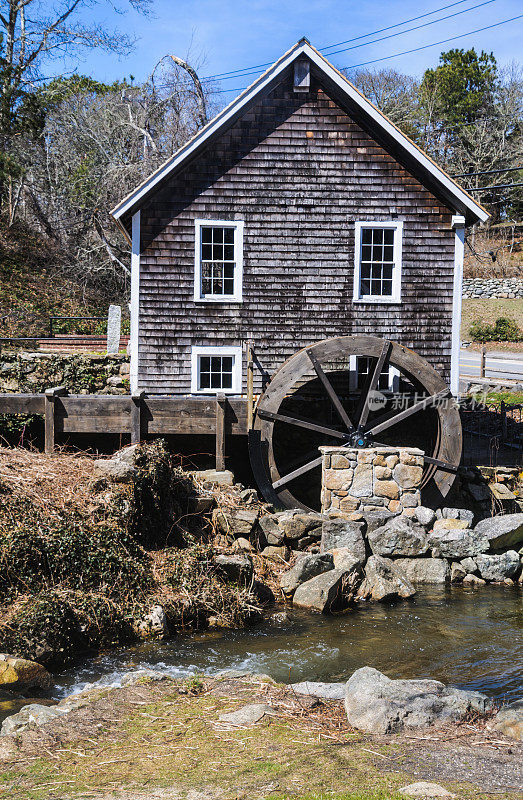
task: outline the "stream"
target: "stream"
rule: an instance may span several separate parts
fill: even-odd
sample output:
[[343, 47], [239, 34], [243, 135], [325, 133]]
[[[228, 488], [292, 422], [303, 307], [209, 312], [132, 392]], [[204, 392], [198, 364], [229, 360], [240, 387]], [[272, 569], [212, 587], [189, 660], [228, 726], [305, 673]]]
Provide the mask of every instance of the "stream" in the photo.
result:
[[[346, 680], [358, 668], [367, 665], [375, 667], [393, 678], [413, 678], [430, 677], [461, 688], [478, 690], [504, 703], [523, 697], [523, 592], [521, 588], [490, 585], [482, 588], [460, 587], [419, 588], [413, 600], [392, 605], [372, 604], [339, 616], [324, 616], [290, 609], [275, 613], [261, 624], [242, 630], [217, 630], [174, 637], [165, 641], [153, 641], [84, 656], [75, 664], [55, 675], [55, 685], [47, 697], [56, 701], [93, 683], [103, 686], [118, 685], [123, 674], [138, 669], [162, 670], [177, 678], [198, 674], [214, 674], [227, 668], [267, 674], [283, 684], [305, 680], [333, 682]], [[26, 703], [39, 700], [18, 698], [0, 700], [0, 720], [16, 712]]]
[[523, 591], [517, 588], [491, 585], [479, 589], [456, 587], [420, 589], [412, 601], [389, 605], [373, 604], [347, 614], [330, 617], [291, 610], [275, 615], [264, 623], [245, 630], [208, 632], [176, 637], [164, 642], [156, 641], [118, 649], [89, 658], [57, 675], [54, 696], [61, 697], [81, 689], [88, 683], [116, 684], [123, 673], [142, 668], [163, 669], [175, 677], [216, 672], [230, 668], [268, 674], [277, 680], [286, 683], [304, 680], [344, 681], [359, 667], [370, 665], [395, 678], [431, 677], [462, 688], [475, 689], [504, 702], [523, 697]]

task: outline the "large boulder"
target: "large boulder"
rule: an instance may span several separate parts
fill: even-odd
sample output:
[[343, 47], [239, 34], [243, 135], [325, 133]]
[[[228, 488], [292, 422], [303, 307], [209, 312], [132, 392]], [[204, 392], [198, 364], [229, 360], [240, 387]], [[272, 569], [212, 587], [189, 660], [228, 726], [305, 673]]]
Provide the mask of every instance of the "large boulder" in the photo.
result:
[[405, 574], [392, 560], [375, 555], [369, 557], [365, 568], [365, 578], [358, 591], [358, 598], [368, 598], [375, 601], [389, 601], [399, 597], [406, 599], [415, 594], [415, 588]]
[[219, 573], [223, 576], [225, 580], [237, 583], [246, 584], [251, 583], [253, 576], [253, 566], [251, 558], [246, 555], [229, 555], [221, 554], [214, 557], [214, 561]]
[[365, 513], [364, 517], [366, 525], [366, 529], [367, 535], [371, 532], [383, 526], [392, 518], [396, 516], [395, 514], [384, 508], [382, 509], [376, 509]]
[[310, 681], [305, 681], [297, 683], [291, 684], [290, 687], [296, 694], [306, 695], [324, 699], [335, 700], [343, 700], [345, 696], [345, 683], [341, 682], [337, 683], [330, 683]]
[[45, 724], [55, 718], [67, 714], [69, 710], [59, 705], [48, 706], [37, 703], [33, 703], [25, 706], [17, 713], [4, 719], [0, 731], [0, 736], [19, 733], [29, 728], [38, 727]]
[[501, 582], [507, 578], [514, 578], [518, 573], [520, 566], [520, 561], [518, 553], [512, 550], [499, 555], [487, 554], [478, 555], [475, 559], [480, 576], [485, 580]]
[[474, 512], [468, 509], [458, 508], [445, 507], [441, 510], [442, 518], [447, 519], [455, 519], [467, 522], [468, 526], [472, 526], [474, 519]]
[[324, 517], [316, 512], [307, 512], [297, 509], [291, 509], [262, 517], [258, 522], [268, 546], [280, 546], [285, 540], [296, 550], [297, 544], [301, 539], [300, 545], [303, 550], [305, 546], [313, 543], [321, 538], [321, 528]]
[[414, 511], [414, 516], [418, 523], [427, 529], [431, 528], [436, 518], [435, 512], [431, 509], [427, 507], [422, 506], [418, 506]]
[[95, 478], [100, 479], [104, 479], [110, 482], [123, 483], [128, 482], [136, 475], [136, 469], [134, 465], [117, 458], [99, 459], [93, 462], [93, 473]]
[[293, 605], [300, 608], [326, 613], [339, 607], [343, 604], [344, 587], [349, 575], [345, 570], [332, 569], [313, 578], [299, 586], [294, 593], [293, 601]]
[[42, 666], [36, 662], [4, 654], [0, 654], [0, 688], [12, 691], [18, 691], [24, 692], [34, 689], [46, 689], [50, 687], [52, 683], [52, 678], [49, 672]]
[[467, 571], [460, 562], [454, 562], [451, 566], [451, 583], [461, 583], [467, 575]]
[[394, 517], [383, 526], [369, 533], [368, 540], [373, 553], [377, 555], [389, 557], [396, 556], [420, 556], [426, 554], [428, 547], [427, 536], [422, 527], [414, 525], [404, 517]]
[[[444, 559], [428, 558], [401, 558], [394, 561], [395, 566], [404, 572], [408, 579], [414, 583], [435, 584], [444, 584], [450, 580], [450, 570], [448, 562]], [[463, 577], [467, 574], [463, 570]]]
[[317, 576], [334, 568], [333, 559], [332, 554], [326, 553], [324, 554], [304, 554], [299, 556], [294, 566], [288, 571], [282, 574], [280, 580], [280, 585], [285, 595], [290, 595], [302, 584]]
[[278, 547], [283, 545], [284, 541], [284, 530], [278, 523], [278, 519], [277, 515], [272, 514], [266, 515], [260, 518], [258, 523], [264, 538], [268, 546], [274, 546]]
[[345, 707], [349, 724], [362, 731], [374, 734], [387, 734], [396, 733], [408, 728], [418, 728], [460, 721], [472, 712], [484, 714], [492, 708], [492, 700], [477, 692], [470, 692], [448, 687], [436, 680], [393, 680], [372, 667], [364, 667], [357, 670], [346, 683]]
[[208, 469], [206, 470], [199, 470], [191, 473], [197, 482], [201, 482], [205, 485], [216, 486], [234, 486], [234, 474], [229, 470], [224, 470]]
[[212, 520], [217, 532], [230, 538], [244, 538], [249, 539], [258, 520], [258, 512], [250, 509], [226, 509], [218, 508], [213, 511]]
[[169, 631], [166, 613], [161, 605], [154, 605], [147, 614], [137, 620], [133, 624], [133, 628], [137, 636], [144, 639], [151, 638], [162, 637], [168, 633]]
[[475, 525], [474, 532], [487, 538], [491, 550], [505, 549], [509, 547], [513, 547], [523, 541], [523, 513], [500, 515], [482, 520]]
[[440, 529], [429, 534], [428, 541], [433, 557], [440, 558], [460, 559], [470, 557], [474, 557], [481, 553], [486, 552], [489, 548], [489, 543], [487, 537], [480, 532], [469, 529]]
[[490, 727], [508, 737], [523, 741], [523, 700], [519, 700], [502, 707], [494, 719]]
[[435, 521], [433, 525], [433, 530], [434, 532], [442, 530], [462, 530], [470, 528], [468, 521], [456, 518], [440, 518]]
[[321, 514], [314, 512], [306, 512], [299, 510], [282, 511], [275, 515], [287, 541], [292, 542], [299, 540], [306, 536], [312, 536], [320, 540], [322, 524], [324, 518]]
[[345, 547], [343, 548], [337, 548], [329, 552], [331, 553], [334, 563], [334, 568], [339, 569], [344, 569], [349, 572], [351, 572], [362, 566], [362, 560], [356, 556], [350, 548]]
[[322, 529], [321, 544], [320, 546], [321, 552], [327, 552], [343, 548], [349, 550], [362, 566], [365, 561], [365, 543], [363, 538], [364, 522], [348, 520], [341, 518], [331, 518], [323, 521]]

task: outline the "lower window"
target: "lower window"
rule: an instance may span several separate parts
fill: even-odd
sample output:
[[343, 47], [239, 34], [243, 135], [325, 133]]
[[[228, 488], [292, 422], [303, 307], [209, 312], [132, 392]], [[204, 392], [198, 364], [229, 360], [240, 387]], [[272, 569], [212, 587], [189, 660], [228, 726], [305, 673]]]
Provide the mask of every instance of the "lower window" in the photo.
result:
[[193, 346], [191, 356], [191, 392], [196, 393], [214, 393], [221, 392], [235, 394], [241, 393], [242, 375], [242, 347], [215, 347]]

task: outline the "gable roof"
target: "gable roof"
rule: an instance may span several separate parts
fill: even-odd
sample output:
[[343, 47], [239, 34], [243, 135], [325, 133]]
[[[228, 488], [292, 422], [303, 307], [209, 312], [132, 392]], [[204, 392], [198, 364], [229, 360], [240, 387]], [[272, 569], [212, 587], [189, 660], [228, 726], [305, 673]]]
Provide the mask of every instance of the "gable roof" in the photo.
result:
[[375, 106], [343, 75], [324, 58], [306, 39], [302, 39], [270, 67], [256, 80], [162, 165], [131, 192], [111, 211], [112, 216], [121, 224], [144, 204], [149, 197], [174, 173], [182, 167], [213, 139], [234, 123], [261, 94], [266, 93], [279, 83], [287, 69], [300, 57], [307, 57], [311, 63], [311, 70], [360, 118], [356, 120], [368, 128], [387, 150], [393, 149], [395, 154], [413, 174], [419, 177], [420, 182], [443, 200], [453, 211], [463, 214], [469, 223], [488, 220], [489, 213], [464, 190], [385, 115]]

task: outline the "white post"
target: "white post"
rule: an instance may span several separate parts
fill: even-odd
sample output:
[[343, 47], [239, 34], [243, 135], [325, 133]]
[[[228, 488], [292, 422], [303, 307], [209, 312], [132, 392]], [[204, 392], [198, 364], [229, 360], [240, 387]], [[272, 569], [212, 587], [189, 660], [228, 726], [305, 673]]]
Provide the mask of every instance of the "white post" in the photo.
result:
[[108, 313], [107, 334], [107, 355], [118, 354], [120, 346], [121, 322], [121, 307], [118, 305], [110, 305]]
[[451, 374], [450, 387], [453, 395], [457, 396], [459, 392], [459, 372], [460, 350], [461, 340], [460, 335], [462, 308], [462, 293], [463, 271], [464, 248], [465, 232], [465, 217], [456, 215], [452, 217], [452, 227], [455, 233], [454, 273], [453, 292], [452, 332], [451, 355]]
[[140, 211], [137, 211], [132, 217], [132, 245], [131, 268], [131, 292], [130, 315], [130, 386], [131, 394], [136, 394], [138, 391], [138, 354], [139, 326], [139, 298], [140, 282], [139, 278], [140, 266]]

